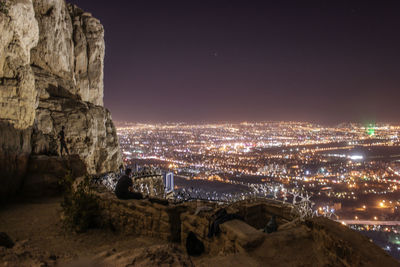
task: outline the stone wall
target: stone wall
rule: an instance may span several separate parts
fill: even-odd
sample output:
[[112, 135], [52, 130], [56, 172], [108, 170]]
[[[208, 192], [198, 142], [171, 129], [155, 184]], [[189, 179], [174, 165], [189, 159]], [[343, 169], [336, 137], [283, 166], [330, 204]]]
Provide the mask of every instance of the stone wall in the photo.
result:
[[[197, 214], [190, 212], [182, 213], [181, 218], [182, 225], [181, 230], [181, 239], [183, 244], [189, 232], [195, 233], [198, 239], [203, 242], [206, 252], [212, 255], [221, 254], [226, 254], [245, 251], [252, 248], [252, 244], [263, 238], [256, 233], [262, 233], [258, 230], [263, 228], [273, 215], [277, 215], [277, 224], [282, 225], [296, 218], [291, 213], [291, 208], [273, 201], [256, 199], [252, 200], [241, 201], [225, 207], [229, 214], [235, 214], [243, 220], [242, 223], [238, 222], [232, 223], [225, 223], [221, 225], [221, 235], [208, 237], [210, 223], [212, 220], [212, 215], [219, 209], [224, 207], [213, 203], [201, 202], [196, 203], [196, 209], [204, 210], [206, 207], [210, 207], [208, 211], [203, 211]], [[240, 232], [246, 232], [247, 238], [241, 237]]]
[[[248, 224], [245, 218], [253, 218], [259, 215], [263, 223], [262, 229], [273, 214], [277, 215], [279, 224], [286, 222], [284, 218], [291, 219], [290, 215], [286, 216], [289, 209], [285, 207], [274, 213], [269, 213], [269, 206], [274, 212], [278, 204], [266, 201], [257, 201], [254, 203], [240, 202], [230, 206], [222, 205], [212, 202], [197, 201], [178, 204], [169, 203], [169, 205], [163, 205], [146, 200], [119, 200], [112, 193], [101, 187], [96, 191], [102, 212], [102, 224], [117, 231], [129, 234], [134, 234], [158, 238], [168, 241], [181, 243], [185, 248], [187, 236], [192, 231], [196, 236], [204, 245], [205, 249], [205, 253], [212, 255], [226, 254], [247, 251], [261, 244], [266, 235], [262, 232]], [[219, 208], [226, 208], [228, 213], [241, 215], [244, 211], [248, 213], [242, 220], [235, 220], [227, 222], [221, 225], [221, 232], [218, 236], [208, 237], [210, 223], [213, 215]], [[264, 211], [257, 212], [260, 207]], [[257, 213], [249, 215], [253, 212]]]
[[180, 209], [186, 210], [185, 207], [168, 206], [150, 202], [149, 200], [119, 200], [112, 194], [105, 189], [98, 191], [97, 195], [102, 212], [102, 224], [123, 233], [130, 234], [134, 234], [159, 238], [163, 240], [172, 241], [178, 239], [177, 232], [173, 230], [173, 225], [178, 223], [174, 221], [174, 213]]
[[[219, 205], [215, 203], [199, 201], [176, 204], [162, 205], [145, 200], [119, 200], [111, 193], [105, 190], [101, 190], [96, 193], [103, 212], [102, 221], [104, 225], [110, 227], [119, 232], [148, 236], [179, 243], [185, 248], [187, 235], [191, 232], [204, 244], [206, 257], [200, 257], [200, 261], [213, 257], [228, 257], [233, 254], [247, 255], [262, 265], [281, 266], [293, 266], [301, 262], [308, 266], [376, 266], [380, 264], [384, 266], [398, 266], [398, 262], [392, 258], [365, 237], [343, 225], [325, 218], [312, 218], [302, 222], [291, 213], [291, 205], [260, 199], [249, 201], [238, 202], [232, 205]], [[220, 235], [208, 237], [209, 226], [216, 211], [223, 207], [227, 209], [227, 213], [241, 215], [243, 220], [230, 220], [220, 225]], [[278, 231], [270, 234], [263, 233], [259, 227], [263, 228], [273, 214], [277, 217]]]

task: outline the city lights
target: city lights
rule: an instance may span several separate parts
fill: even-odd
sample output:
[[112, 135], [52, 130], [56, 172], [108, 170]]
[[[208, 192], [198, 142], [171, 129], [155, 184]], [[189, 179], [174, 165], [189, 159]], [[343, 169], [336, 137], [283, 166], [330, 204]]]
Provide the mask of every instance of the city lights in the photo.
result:
[[[195, 124], [175, 123], [153, 124], [127, 124], [117, 129], [125, 163], [129, 165], [149, 165], [167, 172], [174, 172], [176, 179], [176, 189], [198, 197], [214, 200], [221, 199], [241, 199], [250, 195], [264, 196], [291, 203], [293, 196], [287, 192], [301, 192], [310, 196], [314, 206], [315, 215], [327, 217], [358, 230], [367, 231], [382, 231], [396, 235], [400, 217], [400, 143], [399, 138], [400, 126], [374, 125], [372, 136], [363, 125], [351, 124], [343, 124], [339, 127], [326, 127], [304, 122], [278, 122], [250, 123], [234, 124]], [[199, 184], [208, 185], [208, 189], [195, 187]]]

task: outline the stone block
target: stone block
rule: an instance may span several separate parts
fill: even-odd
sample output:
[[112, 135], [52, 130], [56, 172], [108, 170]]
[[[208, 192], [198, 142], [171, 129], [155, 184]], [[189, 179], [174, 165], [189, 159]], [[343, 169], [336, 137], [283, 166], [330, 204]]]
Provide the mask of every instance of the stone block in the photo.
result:
[[266, 234], [252, 227], [246, 223], [240, 220], [232, 220], [224, 223], [220, 225], [221, 233], [225, 234], [229, 240], [233, 241], [245, 250], [247, 251], [255, 248], [261, 244], [265, 240]]

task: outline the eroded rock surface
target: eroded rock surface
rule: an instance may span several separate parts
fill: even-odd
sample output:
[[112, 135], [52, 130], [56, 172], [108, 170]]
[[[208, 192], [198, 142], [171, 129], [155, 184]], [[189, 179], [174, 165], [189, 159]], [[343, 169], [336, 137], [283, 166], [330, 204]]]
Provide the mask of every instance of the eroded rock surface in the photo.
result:
[[6, 6], [7, 12], [0, 12], [0, 165], [2, 175], [0, 179], [0, 199], [4, 199], [15, 192], [21, 187], [27, 168], [30, 154], [39, 155], [55, 156], [59, 154], [60, 145], [57, 136], [62, 126], [65, 126], [66, 141], [71, 154], [78, 155], [87, 167], [87, 173], [94, 174], [117, 170], [122, 162], [116, 131], [109, 112], [103, 106], [103, 74], [105, 46], [104, 41], [104, 30], [99, 20], [75, 6], [68, 4], [63, 0], [8, 0]]
[[63, 158], [54, 156], [35, 155], [30, 157], [26, 178], [22, 188], [22, 194], [26, 197], [55, 196], [61, 194], [61, 187], [59, 183], [60, 179], [69, 175], [72, 177], [80, 177], [85, 175], [86, 171], [86, 167], [78, 155], [75, 155]]
[[73, 86], [66, 88], [72, 95], [77, 95], [84, 101], [92, 103], [96, 105], [103, 105], [103, 77], [105, 46], [104, 41], [104, 30], [99, 20], [95, 18], [89, 13], [85, 12], [76, 6], [64, 3], [64, 0], [42, 0], [34, 2], [35, 16], [39, 24], [40, 32], [40, 37], [38, 45], [32, 51], [31, 64], [36, 66], [45, 71], [63, 79], [73, 82]]
[[39, 34], [38, 24], [34, 17], [35, 13], [32, 5], [32, 1], [28, 0], [23, 1], [10, 1], [7, 6], [8, 14], [0, 13], [0, 112], [0, 119], [11, 123], [17, 129], [26, 129], [32, 126], [35, 117], [34, 114], [37, 102], [36, 98], [37, 94], [33, 73], [30, 67], [30, 50], [38, 44]]
[[22, 178], [25, 173], [31, 149], [31, 132], [35, 117], [35, 111], [37, 104], [37, 91], [35, 87], [35, 81], [33, 72], [30, 66], [30, 50], [37, 45], [39, 33], [38, 24], [34, 17], [34, 11], [31, 0], [23, 1], [8, 1], [7, 6], [8, 14], [0, 12], [0, 174], [0, 199], [9, 197], [22, 185]]
[[74, 71], [77, 88], [79, 88], [79, 94], [83, 100], [99, 105], [103, 105], [103, 75], [105, 50], [104, 37], [104, 30], [102, 25], [99, 20], [95, 18], [89, 13], [85, 12], [73, 4], [68, 6], [72, 20], [74, 32], [73, 34], [74, 48]]
[[87, 169], [90, 174], [103, 173], [117, 169], [121, 163], [121, 158], [116, 131], [111, 118], [109, 111], [100, 106], [70, 98], [64, 97], [50, 97], [47, 99], [42, 99], [36, 111], [36, 125], [33, 136], [33, 153], [37, 154], [58, 155], [60, 152], [58, 136], [62, 126], [65, 126], [66, 142], [70, 154], [76, 154], [80, 156], [87, 165]]
[[37, 1], [33, 1], [35, 16], [40, 28], [39, 43], [31, 52], [31, 64], [35, 65], [48, 72], [65, 79], [73, 79], [74, 53], [74, 47], [72, 39], [73, 33], [72, 21], [65, 2], [61, 0], [41, 0]]

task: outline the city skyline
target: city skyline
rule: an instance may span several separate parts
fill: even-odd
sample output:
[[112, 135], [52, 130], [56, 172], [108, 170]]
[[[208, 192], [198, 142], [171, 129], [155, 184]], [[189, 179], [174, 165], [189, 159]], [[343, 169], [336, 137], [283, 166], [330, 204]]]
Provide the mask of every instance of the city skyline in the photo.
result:
[[120, 121], [151, 122], [182, 121], [186, 122], [209, 121], [263, 121], [274, 120], [307, 121], [323, 123], [383, 121], [381, 122], [399, 122], [399, 111], [397, 101], [400, 96], [398, 70], [400, 59], [400, 20], [398, 16], [400, 5], [393, 1], [380, 2], [376, 1], [281, 1], [277, 2], [211, 1], [171, 1], [121, 2], [111, 5], [106, 1], [75, 0], [73, 2], [99, 18], [104, 25], [106, 42], [105, 87], [105, 105], [112, 113], [114, 119]]
[[291, 203], [308, 199], [312, 201], [313, 213], [339, 222], [363, 233], [396, 258], [400, 257], [399, 229], [400, 203], [399, 193], [400, 183], [400, 126], [379, 124], [369, 127], [357, 124], [345, 124], [335, 127], [326, 127], [304, 122], [271, 122], [267, 123], [205, 124], [161, 123], [156, 124], [130, 123], [116, 128], [125, 165], [144, 170], [153, 169], [161, 172], [174, 174], [174, 191], [178, 198], [197, 199], [227, 202], [248, 198], [263, 197]]
[[400, 122], [394, 123], [389, 122], [385, 121], [368, 121], [366, 120], [361, 122], [355, 121], [346, 121], [331, 123], [325, 122], [315, 122], [311, 120], [251, 120], [245, 120], [241, 121], [229, 120], [231, 121], [223, 120], [218, 121], [216, 120], [207, 120], [194, 122], [182, 121], [163, 121], [165, 122], [157, 121], [156, 122], [150, 121], [143, 121], [123, 120], [119, 121], [114, 119], [114, 125], [118, 128], [128, 127], [132, 125], [153, 125], [153, 126], [169, 124], [173, 125], [177, 124], [184, 125], [191, 125], [195, 126], [204, 125], [220, 125], [243, 124], [262, 124], [289, 123], [302, 123], [311, 124], [323, 127], [338, 127], [342, 125], [364, 128], [368, 131], [377, 127], [396, 127], [400, 125]]

